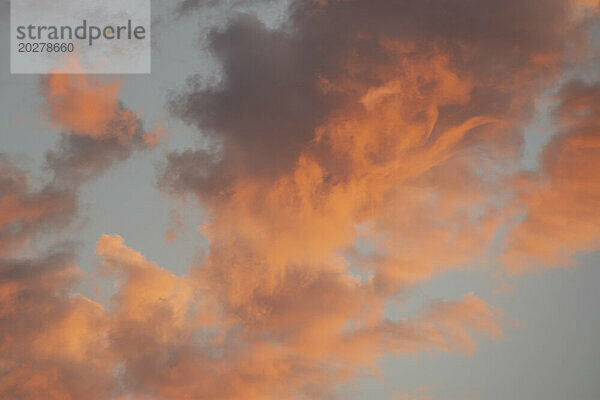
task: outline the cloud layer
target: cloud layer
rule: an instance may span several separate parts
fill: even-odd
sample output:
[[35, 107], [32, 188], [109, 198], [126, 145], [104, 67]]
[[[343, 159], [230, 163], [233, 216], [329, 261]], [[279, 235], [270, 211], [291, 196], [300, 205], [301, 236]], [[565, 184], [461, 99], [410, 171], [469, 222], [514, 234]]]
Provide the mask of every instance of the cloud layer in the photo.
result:
[[[292, 1], [287, 22], [275, 29], [267, 28], [257, 16], [239, 13], [209, 36], [209, 46], [222, 68], [222, 80], [208, 83], [200, 76], [191, 76], [186, 87], [168, 101], [172, 113], [197, 129], [206, 146], [168, 154], [160, 173], [158, 187], [176, 198], [191, 195], [211, 217], [200, 229], [211, 245], [206, 256], [180, 277], [128, 247], [118, 234], [102, 235], [96, 245], [99, 273], [116, 283], [109, 305], [72, 293], [79, 276], [73, 249], [55, 247], [35, 255], [23, 250], [45, 232], [56, 234], [77, 216], [77, 197], [81, 189], [110, 166], [156, 144], [157, 133], [145, 131], [138, 116], [118, 100], [119, 82], [96, 81], [84, 75], [50, 75], [41, 81], [45, 117], [63, 131], [58, 146], [45, 155], [50, 181], [37, 187], [6, 155], [0, 161], [0, 396], [10, 398], [89, 399], [336, 399], [338, 387], [366, 370], [376, 370], [380, 356], [446, 351], [475, 352], [478, 337], [503, 338], [503, 312], [473, 293], [429, 303], [413, 314], [393, 320], [388, 308], [415, 285], [451, 268], [486, 267], [500, 228], [508, 228], [500, 263], [514, 272], [526, 266], [564, 266], [578, 252], [598, 249], [598, 172], [599, 86], [574, 80], [563, 85], [554, 117], [559, 129], [542, 153], [540, 171], [526, 173], [519, 169], [524, 130], [532, 120], [541, 91], [557, 84], [586, 42], [581, 2], [561, 0], [489, 1], [315, 1]], [[186, 1], [179, 8], [194, 10], [199, 3]]]
[[525, 175], [519, 182], [520, 195], [526, 208], [525, 218], [510, 232], [507, 252], [504, 256], [509, 266], [516, 269], [540, 266], [548, 267], [574, 264], [574, 255], [584, 251], [592, 251], [598, 248], [600, 237], [598, 214], [600, 202], [600, 188], [598, 184], [600, 141], [600, 83], [587, 84], [577, 80], [566, 83], [559, 92], [559, 105], [555, 111], [558, 122], [559, 130], [544, 150], [541, 157], [541, 168], [538, 174], [531, 176]]

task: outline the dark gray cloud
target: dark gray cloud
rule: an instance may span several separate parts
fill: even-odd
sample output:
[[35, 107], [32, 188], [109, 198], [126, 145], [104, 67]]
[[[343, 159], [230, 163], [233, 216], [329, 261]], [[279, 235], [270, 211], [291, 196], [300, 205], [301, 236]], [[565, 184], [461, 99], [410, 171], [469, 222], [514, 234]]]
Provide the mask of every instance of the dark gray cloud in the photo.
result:
[[[318, 73], [313, 59], [293, 33], [280, 30], [269, 30], [255, 16], [242, 14], [232, 20], [226, 30], [213, 32], [210, 36], [211, 48], [221, 63], [223, 70], [223, 81], [209, 88], [202, 86], [200, 77], [190, 78], [190, 90], [175, 99], [171, 104], [172, 110], [186, 121], [197, 126], [212, 138], [221, 150], [220, 168], [216, 172], [225, 177], [235, 173], [272, 176], [282, 169], [287, 169], [293, 165], [301, 148], [313, 137], [315, 127], [322, 123], [333, 103], [332, 96], [325, 96], [320, 92], [315, 78]], [[184, 158], [172, 157], [173, 162], [187, 162], [191, 156], [188, 152]], [[201, 164], [204, 156], [201, 152], [196, 155]]]
[[[160, 181], [165, 187], [181, 190], [184, 180], [190, 191], [206, 194], [207, 190], [222, 192], [234, 177], [254, 176], [260, 179], [270, 179], [289, 169], [314, 138], [317, 127], [344, 107], [357, 105], [368, 89], [402, 76], [399, 59], [390, 54], [390, 43], [406, 46], [405, 57], [436, 52], [447, 57], [449, 66], [464, 78], [475, 82], [469, 103], [441, 108], [437, 131], [473, 115], [495, 115], [507, 120], [527, 117], [532, 110], [531, 96], [545, 77], [557, 70], [571, 34], [568, 21], [570, 2], [562, 0], [461, 1], [417, 0], [333, 1], [321, 2], [305, 0], [292, 2], [289, 21], [278, 29], [270, 30], [253, 15], [241, 14], [231, 19], [225, 29], [213, 31], [209, 38], [210, 49], [222, 65], [222, 81], [206, 85], [201, 76], [190, 77], [187, 89], [171, 100], [172, 111], [212, 140], [216, 155], [207, 166], [205, 151], [172, 155]], [[519, 144], [520, 131], [507, 129], [508, 143]], [[190, 172], [193, 156], [200, 173]]]
[[54, 173], [57, 184], [77, 185], [96, 177], [112, 165], [124, 161], [130, 157], [133, 151], [142, 150], [149, 148], [148, 144], [144, 142], [144, 132], [141, 120], [135, 121], [135, 134], [130, 138], [123, 140], [123, 132], [131, 129], [130, 123], [119, 120], [114, 120], [106, 135], [99, 137], [88, 136], [70, 132], [62, 132], [60, 140], [56, 149], [48, 151], [46, 155], [46, 167]]
[[77, 209], [75, 194], [71, 189], [59, 188], [49, 184], [39, 189], [33, 188], [27, 173], [16, 166], [14, 162], [4, 155], [0, 153], [0, 256], [9, 251], [14, 251], [28, 239], [34, 238], [38, 233], [65, 226]]

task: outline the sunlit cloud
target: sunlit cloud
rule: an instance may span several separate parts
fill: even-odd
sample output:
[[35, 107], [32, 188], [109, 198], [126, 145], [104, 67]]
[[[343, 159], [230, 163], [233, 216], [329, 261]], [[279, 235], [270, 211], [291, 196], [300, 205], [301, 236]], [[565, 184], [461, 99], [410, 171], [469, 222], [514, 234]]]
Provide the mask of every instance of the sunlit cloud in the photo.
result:
[[[493, 262], [514, 273], [526, 267], [566, 266], [580, 253], [598, 249], [598, 146], [600, 89], [597, 84], [572, 81], [562, 85], [555, 114], [557, 132], [543, 149], [539, 171], [522, 171], [519, 165], [525, 129], [534, 117], [540, 92], [562, 81], [574, 51], [585, 45], [585, 25], [579, 15], [581, 3], [563, 0], [527, 0], [506, 4], [490, 1], [295, 1], [291, 3], [287, 22], [272, 30], [252, 14], [238, 14], [208, 35], [208, 46], [223, 69], [220, 82], [207, 82], [196, 75], [168, 98], [168, 110], [193, 128], [206, 146], [167, 153], [158, 172], [158, 189], [178, 199], [191, 197], [209, 215], [198, 231], [209, 241], [208, 251], [181, 276], [147, 258], [116, 233], [107, 231], [96, 243], [97, 266], [93, 274], [114, 283], [106, 304], [74, 290], [84, 273], [77, 266], [76, 250], [67, 246], [24, 256], [18, 250], [46, 234], [59, 236], [78, 214], [78, 197], [85, 186], [114, 165], [156, 145], [162, 128], [146, 131], [139, 115], [120, 102], [121, 82], [80, 75], [49, 75], [40, 81], [44, 118], [62, 133], [57, 146], [46, 153], [47, 183], [32, 186], [25, 171], [5, 155], [0, 157], [0, 393], [6, 398], [95, 399], [335, 399], [339, 386], [377, 368], [382, 356], [405, 357], [420, 353], [457, 352], [474, 355], [480, 342], [505, 338], [505, 313], [476, 292], [425, 302], [419, 310], [392, 319], [388, 308], [401, 296], [411, 296], [410, 289], [451, 269], [488, 268]], [[166, 235], [167, 242], [178, 241], [186, 222], [174, 209]], [[211, 4], [186, 0], [177, 9], [193, 12]], [[492, 257], [492, 249], [505, 229], [500, 257]]]

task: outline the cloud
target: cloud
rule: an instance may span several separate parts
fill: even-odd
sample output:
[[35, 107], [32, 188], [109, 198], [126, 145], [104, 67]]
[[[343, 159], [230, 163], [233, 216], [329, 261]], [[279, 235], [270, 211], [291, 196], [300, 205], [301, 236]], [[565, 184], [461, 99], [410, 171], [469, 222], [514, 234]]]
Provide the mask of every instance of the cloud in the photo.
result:
[[[178, 277], [126, 246], [119, 235], [102, 235], [95, 250], [100, 258], [99, 271], [117, 281], [110, 306], [106, 308], [81, 295], [68, 295], [80, 275], [69, 252], [51, 253], [36, 259], [4, 260], [0, 263], [0, 326], [5, 334], [0, 342], [3, 377], [0, 381], [0, 393], [4, 396], [18, 398], [111, 398], [117, 396], [158, 399], [181, 398], [217, 399], [248, 398], [292, 398], [312, 394], [324, 398], [330, 392], [332, 383], [353, 375], [352, 366], [371, 362], [384, 350], [400, 353], [428, 350], [473, 351], [472, 331], [499, 335], [498, 313], [472, 294], [455, 301], [434, 303], [412, 320], [378, 322], [345, 330], [343, 314], [355, 314], [360, 304], [352, 300], [361, 289], [356, 281], [328, 271], [315, 272], [314, 277], [292, 276], [299, 286], [281, 292], [278, 298], [264, 298], [273, 307], [270, 313], [250, 321], [245, 317], [234, 318], [214, 305], [193, 276]], [[328, 306], [316, 313], [316, 304]], [[306, 274], [301, 269], [291, 274]]]
[[[408, 321], [388, 321], [384, 306], [404, 289], [448, 269], [486, 262], [496, 231], [508, 221], [506, 182], [517, 172], [524, 128], [535, 113], [535, 100], [545, 86], [554, 83], [581, 36], [580, 22], [572, 11], [573, 3], [562, 0], [498, 2], [380, 1], [296, 1], [291, 4], [289, 22], [271, 30], [253, 15], [239, 15], [210, 36], [209, 46], [222, 67], [222, 80], [205, 84], [198, 75], [190, 78], [188, 87], [170, 102], [172, 112], [197, 129], [208, 146], [169, 154], [158, 185], [175, 196], [194, 194], [212, 217], [201, 229], [211, 244], [205, 261], [191, 269], [191, 276], [208, 300], [222, 311], [219, 320], [239, 322], [244, 352], [261, 351], [266, 362], [273, 347], [297, 363], [284, 369], [301, 373], [301, 377], [279, 375], [280, 388], [267, 371], [254, 379], [265, 387], [244, 388], [250, 396], [293, 398], [317, 389], [318, 397], [332, 395], [332, 382], [354, 375], [360, 367], [376, 365], [377, 355], [425, 350], [474, 350], [473, 331], [500, 338], [499, 312], [471, 293], [457, 302], [439, 303]], [[309, 387], [314, 371], [326, 379]], [[364, 249], [359, 240], [369, 240], [370, 249]]]
[[[239, 15], [224, 32], [214, 31], [210, 37], [211, 47], [222, 65], [224, 72], [224, 79], [218, 86], [205, 88], [198, 82], [193, 81], [189, 92], [175, 98], [171, 104], [173, 111], [188, 122], [196, 125], [213, 137], [216, 145], [223, 148], [216, 172], [220, 185], [226, 184], [228, 176], [244, 172], [254, 175], [276, 175], [279, 168], [290, 168], [299, 155], [299, 151], [312, 137], [316, 126], [323, 121], [329, 106], [327, 97], [320, 95], [315, 79], [316, 73], [314, 66], [294, 36], [283, 31], [268, 30], [255, 16]], [[201, 159], [202, 154], [197, 154], [196, 158]]]
[[470, 332], [481, 332], [495, 336], [500, 335], [498, 312], [472, 294], [455, 301], [434, 303], [411, 321], [379, 321], [367, 327], [358, 325], [351, 329], [345, 328], [347, 317], [361, 312], [360, 292], [364, 290], [357, 281], [326, 269], [317, 270], [312, 274], [301, 268], [289, 272], [288, 286], [261, 299], [269, 311], [255, 309], [256, 313], [249, 315], [246, 308], [241, 308], [234, 318], [227, 310], [213, 305], [210, 293], [197, 291], [202, 287], [194, 276], [178, 277], [148, 261], [139, 253], [125, 246], [122, 237], [104, 235], [98, 240], [97, 253], [102, 258], [101, 269], [106, 273], [116, 274], [118, 285], [107, 320], [110, 324], [109, 347], [121, 362], [123, 374], [119, 376], [124, 393], [160, 398], [230, 399], [235, 398], [294, 398], [316, 392], [322, 397], [329, 391], [332, 383], [353, 373], [352, 366], [371, 362], [384, 351], [393, 351], [398, 354], [426, 350], [456, 350], [470, 352], [475, 348]]
[[117, 80], [106, 84], [93, 80], [82, 74], [51, 74], [42, 79], [42, 87], [47, 103], [47, 112], [50, 120], [59, 127], [77, 134], [97, 138], [112, 136], [117, 136], [124, 141], [128, 140], [136, 133], [137, 118], [134, 113], [129, 110], [121, 108], [118, 101], [118, 93], [120, 89], [120, 84]]
[[33, 188], [27, 173], [15, 166], [13, 161], [4, 155], [0, 153], [0, 257], [13, 253], [27, 242], [31, 242], [40, 232], [66, 225], [70, 216], [76, 211], [76, 204], [73, 192], [60, 190], [49, 185], [38, 190]]
[[[48, 181], [36, 180], [4, 154], [0, 154], [0, 305], [0, 329], [3, 333], [0, 339], [0, 396], [4, 398], [33, 398], [64, 399], [69, 398], [108, 399], [116, 389], [114, 376], [118, 361], [108, 348], [109, 320], [103, 306], [81, 295], [72, 294], [73, 286], [81, 275], [75, 264], [74, 249], [63, 249], [55, 245], [47, 252], [38, 251], [39, 239], [48, 233], [53, 241], [60, 242], [63, 231], [78, 214], [77, 199], [82, 183], [96, 176], [113, 163], [127, 159], [133, 150], [147, 148], [148, 142], [137, 117], [116, 101], [117, 87], [113, 84], [102, 85], [83, 75], [50, 75], [42, 80], [42, 92], [46, 97], [45, 108], [52, 122], [64, 130], [58, 149], [46, 152], [47, 168], [51, 175]], [[25, 245], [32, 245], [24, 252]]]
[[127, 159], [134, 150], [141, 150], [153, 147], [160, 138], [161, 128], [157, 126], [154, 131], [144, 131], [143, 125], [139, 117], [119, 101], [118, 96], [121, 84], [117, 81], [104, 83], [83, 74], [50, 74], [41, 79], [41, 92], [45, 99], [44, 112], [48, 117], [51, 124], [64, 130], [57, 150], [49, 151], [46, 156], [48, 167], [61, 183], [78, 183], [86, 181], [95, 176], [112, 164]]
[[525, 218], [508, 235], [507, 249], [503, 259], [511, 269], [516, 270], [538, 266], [549, 267], [574, 264], [574, 256], [581, 252], [596, 250], [600, 243], [600, 231], [598, 217], [598, 205], [600, 201], [600, 188], [598, 181], [600, 142], [600, 84], [596, 83], [588, 84], [577, 80], [566, 83], [558, 94], [560, 102], [555, 112], [559, 129], [541, 155], [541, 166], [539, 172], [532, 176], [528, 175], [519, 181], [518, 189], [521, 201], [525, 208]]
[[[335, 1], [325, 2], [297, 1], [292, 4], [290, 22], [279, 29], [268, 29], [254, 16], [242, 14], [232, 19], [227, 27], [210, 35], [210, 47], [222, 66], [223, 80], [210, 85], [203, 84], [200, 77], [192, 77], [187, 91], [174, 98], [171, 105], [174, 112], [212, 138], [220, 156], [209, 165], [204, 164], [202, 153], [197, 154], [199, 166], [210, 167], [214, 180], [226, 186], [234, 174], [275, 177], [283, 170], [290, 171], [305, 146], [313, 139], [316, 129], [342, 106], [368, 100], [365, 95], [376, 87], [400, 85], [410, 72], [402, 70], [402, 58], [436, 53], [445, 58], [458, 76], [453, 83], [464, 86], [466, 80], [471, 81], [471, 101], [451, 113], [457, 118], [466, 118], [462, 114], [516, 116], [531, 107], [531, 91], [541, 79], [557, 69], [570, 34], [568, 19], [569, 4], [563, 0], [524, 1], [505, 3], [473, 1], [444, 3], [415, 1], [396, 2], [381, 0], [373, 2], [355, 2]], [[198, 191], [204, 182], [198, 182], [190, 188]], [[173, 172], [165, 175], [176, 175], [177, 162], [173, 161]]]
[[105, 350], [105, 327], [102, 307], [90, 300], [78, 295], [72, 296], [68, 293], [79, 275], [71, 253], [63, 252], [49, 254], [38, 258], [14, 260], [4, 259], [0, 261], [0, 296], [2, 300], [0, 310], [0, 328], [3, 333], [0, 343], [1, 363], [0, 393], [6, 398], [43, 398], [54, 399], [75, 398], [108, 399], [112, 388], [111, 369], [113, 365], [110, 355]]
[[157, 132], [144, 132], [141, 121], [134, 113], [120, 104], [117, 97], [119, 86], [117, 82], [102, 84], [84, 75], [50, 74], [41, 79], [42, 94], [46, 100], [43, 107], [52, 122], [64, 130], [57, 149], [46, 152], [46, 167], [51, 174], [51, 181], [33, 183], [29, 173], [18, 167], [17, 162], [0, 152], [0, 258], [9, 252], [14, 256], [23, 244], [33, 242], [39, 233], [53, 231], [57, 233], [68, 225], [77, 214], [77, 197], [81, 184], [95, 177], [111, 165], [126, 160], [134, 150], [142, 150], [153, 146], [157, 139]]
[[[206, 258], [179, 277], [130, 248], [119, 235], [103, 235], [98, 241], [99, 272], [116, 283], [110, 304], [103, 306], [71, 291], [79, 274], [70, 251], [23, 259], [0, 259], [1, 326], [7, 333], [0, 343], [0, 392], [4, 397], [195, 399], [259, 399], [336, 398], [336, 386], [377, 365], [378, 358], [387, 354], [404, 355], [421, 351], [475, 351], [478, 336], [502, 338], [502, 312], [471, 292], [456, 300], [439, 300], [406, 318], [391, 320], [385, 308], [411, 286], [449, 268], [457, 268], [483, 260], [499, 227], [507, 221], [505, 184], [516, 172], [524, 125], [532, 118], [536, 96], [545, 85], [559, 78], [570, 40], [577, 44], [579, 21], [570, 13], [573, 3], [559, 0], [491, 1], [296, 1], [290, 6], [290, 20], [277, 29], [268, 29], [256, 16], [239, 14], [209, 36], [210, 47], [222, 67], [222, 81], [206, 84], [198, 75], [168, 104], [173, 113], [198, 129], [208, 146], [169, 154], [158, 184], [174, 196], [194, 195], [211, 216], [201, 229], [211, 245]], [[74, 200], [82, 184], [134, 152], [152, 146], [138, 116], [118, 101], [119, 85], [76, 75], [52, 75], [41, 86], [51, 123], [63, 130], [58, 147], [46, 154], [52, 181], [40, 191], [29, 188], [25, 173], [7, 164], [0, 169], [0, 233], [7, 235], [6, 248], [30, 238], [64, 209], [52, 206], [69, 193]], [[575, 82], [562, 89], [559, 113], [564, 129], [545, 150], [542, 175], [549, 186], [527, 183], [517, 199], [528, 205], [528, 215], [512, 234], [519, 246], [510, 248], [507, 257], [534, 254], [542, 245], [553, 260], [562, 254], [556, 244], [568, 245], [568, 252], [595, 247], [593, 158], [595, 147], [597, 87]], [[566, 228], [570, 234], [558, 238], [548, 233], [529, 243], [540, 222]], [[551, 214], [546, 205], [562, 210]]]

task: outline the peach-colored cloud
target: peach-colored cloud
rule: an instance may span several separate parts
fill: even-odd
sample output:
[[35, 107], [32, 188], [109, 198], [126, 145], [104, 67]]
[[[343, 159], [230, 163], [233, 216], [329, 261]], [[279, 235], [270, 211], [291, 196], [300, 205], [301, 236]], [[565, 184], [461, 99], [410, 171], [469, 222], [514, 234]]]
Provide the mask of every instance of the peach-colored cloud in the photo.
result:
[[[426, 278], [436, 271], [470, 259], [476, 251], [485, 248], [499, 222], [487, 190], [471, 172], [476, 159], [457, 156], [468, 146], [487, 146], [505, 122], [495, 116], [473, 115], [457, 121], [440, 121], [439, 108], [449, 105], [462, 105], [469, 102], [472, 79], [459, 80], [444, 57], [435, 54], [413, 57], [402, 54], [404, 67], [410, 79], [396, 79], [367, 91], [361, 103], [348, 106], [317, 128], [314, 140], [302, 150], [293, 168], [273, 180], [245, 176], [243, 172], [211, 203], [212, 218], [202, 229], [211, 244], [207, 259], [192, 271], [192, 277], [210, 303], [218, 304], [221, 322], [228, 322], [222, 329], [238, 326], [245, 352], [261, 351], [263, 360], [278, 365], [282, 356], [301, 362], [304, 378], [297, 382], [280, 372], [279, 379], [288, 381], [278, 397], [295, 397], [312, 378], [313, 372], [336, 371], [322, 386], [324, 391], [336, 376], [352, 376], [360, 365], [374, 366], [377, 356], [389, 352], [400, 354], [422, 350], [459, 350], [472, 353], [475, 345], [470, 332], [479, 331], [492, 336], [500, 336], [498, 313], [471, 294], [460, 301], [436, 304], [410, 321], [387, 321], [384, 309], [386, 301], [405, 286]], [[343, 253], [354, 246], [360, 234], [375, 238], [378, 253], [367, 264], [358, 255], [349, 261]], [[357, 259], [371, 277], [361, 277], [350, 268]], [[273, 388], [272, 377], [265, 373], [257, 381]], [[457, 183], [473, 190], [467, 196], [455, 187]], [[482, 208], [478, 215], [468, 214], [471, 205]], [[419, 217], [425, 212], [433, 214], [425, 223]], [[271, 361], [268, 348], [279, 349]], [[346, 90], [344, 85], [335, 83], [337, 92]], [[266, 399], [274, 394], [261, 388]], [[456, 179], [448, 183], [436, 181], [442, 179]]]
[[192, 296], [191, 289], [186, 283], [168, 271], [159, 267], [155, 264], [147, 261], [141, 254], [126, 247], [122, 238], [117, 235], [112, 236], [104, 235], [98, 241], [96, 251], [103, 261], [102, 270], [107, 274], [116, 275], [116, 281], [119, 286], [118, 295], [113, 299], [118, 302], [118, 309], [124, 313], [129, 318], [143, 320], [146, 315], [146, 308], [161, 303], [173, 305], [174, 314], [169, 322], [170, 326], [180, 325], [184, 322], [187, 310], [186, 304]]
[[[206, 258], [179, 277], [128, 247], [119, 235], [102, 235], [96, 244], [100, 272], [115, 283], [110, 304], [103, 306], [83, 296], [70, 294], [78, 272], [70, 255], [55, 255], [25, 260], [0, 260], [0, 326], [3, 331], [0, 394], [10, 398], [268, 399], [335, 398], [335, 386], [376, 365], [379, 356], [427, 351], [475, 351], [477, 335], [502, 338], [502, 313], [471, 292], [456, 300], [439, 300], [404, 319], [390, 320], [385, 307], [407, 288], [447, 269], [481, 262], [505, 216], [505, 179], [513, 175], [522, 139], [521, 128], [528, 122], [540, 87], [559, 73], [570, 27], [564, 15], [571, 3], [555, 0], [517, 2], [509, 12], [498, 2], [440, 4], [450, 20], [466, 20], [465, 26], [453, 26], [417, 1], [407, 1], [408, 13], [395, 2], [297, 2], [292, 5], [289, 31], [270, 30], [252, 16], [240, 16], [209, 37], [225, 73], [220, 86], [206, 89], [196, 83], [170, 106], [181, 118], [199, 127], [212, 143], [205, 149], [170, 154], [160, 185], [180, 196], [191, 191], [211, 214], [202, 231], [211, 244]], [[546, 149], [543, 172], [549, 186], [528, 186], [519, 199], [529, 205], [529, 215], [511, 236], [517, 238], [507, 255], [530, 256], [542, 247], [555, 262], [565, 246], [569, 252], [596, 247], [594, 167], [597, 94], [595, 89], [573, 84], [563, 91], [562, 119], [566, 130]], [[102, 83], [85, 76], [50, 75], [42, 84], [50, 119], [64, 131], [58, 149], [47, 154], [47, 166], [54, 175], [49, 187], [69, 193], [116, 161], [125, 160], [133, 150], [154, 144], [153, 136], [144, 133], [137, 115], [118, 103], [118, 83]], [[14, 234], [13, 226], [37, 225], [50, 208], [29, 192], [24, 178], [9, 178], [11, 190], [0, 193], [0, 232], [24, 240], [38, 230]], [[540, 221], [569, 233], [538, 235]]]
[[257, 299], [253, 299], [253, 310], [240, 307], [237, 316], [230, 315], [230, 310], [213, 305], [209, 293], [200, 297], [192, 288], [199, 283], [194, 277], [178, 277], [148, 261], [139, 253], [124, 246], [122, 237], [105, 235], [98, 240], [97, 251], [102, 258], [101, 270], [117, 274], [118, 287], [108, 319], [110, 325], [108, 346], [124, 367], [122, 379], [125, 389], [137, 394], [167, 399], [180, 398], [232, 399], [241, 397], [255, 399], [294, 398], [313, 386], [312, 390], [327, 391], [331, 382], [353, 375], [353, 366], [373, 363], [378, 354], [389, 351], [400, 353], [427, 350], [457, 350], [471, 352], [474, 347], [471, 331], [500, 335], [498, 313], [472, 294], [456, 301], [435, 303], [412, 320], [395, 322], [382, 320], [366, 324], [356, 319], [357, 324], [350, 329], [346, 325], [352, 316], [360, 314], [368, 289], [351, 277], [324, 267], [309, 273], [302, 268], [287, 272], [288, 280], [281, 282], [285, 286], [260, 299], [268, 308], [259, 313]]
[[118, 96], [121, 86], [119, 81], [106, 82], [84, 74], [50, 74], [41, 78], [41, 91], [45, 101], [43, 109], [52, 124], [62, 130], [60, 142], [55, 150], [48, 151], [46, 155], [47, 166], [53, 173], [58, 184], [77, 185], [98, 175], [115, 162], [124, 161], [135, 151], [150, 149], [157, 145], [163, 133], [163, 127], [157, 124], [154, 130], [146, 131], [139, 116], [121, 103]]
[[50, 74], [43, 85], [48, 103], [48, 113], [52, 121], [62, 128], [83, 135], [88, 135], [94, 137], [106, 136], [110, 134], [110, 125], [112, 121], [119, 121], [127, 127], [122, 133], [126, 136], [132, 136], [135, 132], [135, 115], [129, 111], [119, 110], [118, 93], [120, 89], [119, 82], [104, 83], [90, 81], [85, 75], [75, 74]]
[[15, 162], [4, 154], [0, 154], [0, 256], [10, 253], [16, 254], [22, 245], [33, 240], [40, 231], [53, 229], [57, 234], [77, 213], [77, 198], [80, 184], [96, 176], [115, 162], [126, 160], [134, 150], [152, 147], [157, 144], [161, 131], [158, 126], [156, 131], [143, 132], [141, 121], [134, 113], [120, 104], [117, 97], [120, 85], [116, 82], [104, 84], [83, 75], [50, 74], [41, 79], [42, 92], [45, 97], [44, 109], [55, 124], [64, 130], [57, 148], [46, 153], [46, 167], [52, 176], [48, 182], [39, 182], [35, 189], [28, 174], [16, 166]]
[[399, 321], [379, 320], [347, 327], [347, 317], [357, 314], [366, 305], [356, 301], [364, 290], [359, 282], [342, 273], [325, 269], [303, 278], [304, 271], [291, 272], [289, 285], [274, 297], [263, 299], [271, 307], [267, 316], [231, 315], [227, 309], [214, 304], [193, 276], [177, 277], [126, 246], [119, 235], [102, 235], [97, 244], [100, 271], [116, 279], [117, 284], [110, 306], [105, 308], [80, 295], [68, 296], [69, 288], [80, 275], [69, 256], [58, 254], [31, 261], [2, 261], [0, 293], [2, 300], [0, 325], [5, 333], [0, 344], [3, 361], [0, 367], [7, 371], [0, 380], [0, 393], [4, 396], [36, 398], [110, 398], [116, 396], [155, 399], [237, 399], [293, 398], [311, 393], [319, 397], [326, 396], [332, 383], [354, 376], [359, 365], [372, 365], [379, 354], [390, 351], [400, 354], [417, 351], [456, 350], [470, 352], [475, 347], [470, 332], [484, 332], [496, 337], [499, 333], [498, 313], [472, 294], [456, 301], [434, 303], [412, 319]]
[[[59, 399], [109, 399], [117, 389], [115, 377], [119, 358], [109, 349], [110, 319], [103, 306], [87, 298], [72, 293], [72, 287], [80, 275], [75, 263], [72, 249], [53, 250], [46, 254], [34, 250], [41, 244], [37, 239], [47, 232], [53, 241], [62, 241], [65, 227], [77, 216], [78, 206], [77, 198], [83, 182], [97, 175], [115, 162], [125, 160], [134, 149], [150, 147], [137, 117], [118, 103], [116, 97], [118, 86], [94, 83], [85, 76], [50, 75], [42, 81], [48, 115], [63, 131], [58, 147], [46, 153], [46, 168], [50, 175], [48, 180], [36, 181], [4, 154], [0, 155], [0, 319], [0, 398]], [[24, 244], [31, 244], [27, 251], [23, 251]]]
[[599, 174], [600, 162], [600, 84], [589, 85], [579, 81], [571, 81], [560, 90], [560, 103], [556, 111], [560, 128], [558, 133], [544, 149], [541, 159], [541, 168], [538, 175], [528, 176], [519, 182], [520, 197], [525, 207], [525, 217], [508, 235], [508, 247], [503, 259], [512, 270], [538, 266], [549, 267], [573, 264], [575, 255], [580, 252], [596, 250], [600, 244], [600, 223], [599, 219], [600, 197]]
[[[498, 196], [504, 178], [514, 171], [498, 168], [515, 162], [521, 142], [521, 127], [530, 118], [532, 99], [543, 79], [556, 75], [562, 55], [559, 19], [564, 3], [547, 2], [548, 25], [537, 25], [503, 15], [505, 26], [495, 26], [491, 37], [462, 32], [441, 25], [414, 37], [409, 27], [387, 24], [381, 10], [353, 2], [328, 2], [315, 11], [310, 4], [301, 1], [293, 11], [299, 38], [269, 31], [248, 16], [234, 21], [226, 31], [215, 33], [213, 45], [224, 66], [225, 76], [220, 89], [199, 89], [196, 85], [172, 104], [175, 112], [216, 139], [214, 148], [171, 155], [160, 184], [176, 194], [191, 192], [211, 211], [211, 220], [202, 227], [211, 247], [205, 261], [192, 269], [190, 277], [201, 290], [208, 303], [218, 305], [219, 332], [240, 329], [236, 339], [245, 355], [259, 351], [264, 362], [253, 382], [223, 397], [295, 398], [308, 391], [316, 373], [324, 378], [318, 385], [320, 397], [330, 389], [332, 382], [353, 376], [361, 366], [374, 367], [379, 354], [445, 350], [474, 351], [473, 331], [500, 338], [500, 312], [470, 293], [457, 302], [439, 302], [407, 321], [388, 321], [385, 311], [386, 303], [405, 288], [446, 269], [483, 260], [498, 228], [505, 220], [501, 203], [508, 195]], [[271, 60], [286, 59], [294, 51], [307, 56], [304, 70], [281, 62], [271, 71]], [[341, 38], [332, 32], [324, 44], [311, 35], [330, 31], [332, 24], [339, 29], [357, 29], [351, 37]], [[500, 66], [474, 61], [482, 51], [499, 52]], [[508, 43], [515, 30], [532, 36], [518, 48]], [[497, 15], [492, 4], [481, 4], [477, 17]], [[356, 243], [367, 237], [374, 247], [366, 251]], [[438, 38], [453, 35], [459, 49]], [[382, 1], [377, 4], [392, 13], [395, 5]], [[436, 17], [413, 5], [425, 20]], [[536, 41], [540, 30], [551, 45]], [[538, 6], [530, 1], [522, 7], [530, 11]], [[370, 17], [382, 24], [364, 25]], [[328, 12], [345, 22], [328, 20]], [[507, 43], [490, 39], [507, 35]], [[421, 34], [434, 42], [420, 43]]]
[[0, 350], [1, 356], [0, 393], [3, 398], [60, 399], [73, 399], [77, 398], [108, 399], [113, 388], [112, 371], [115, 362], [106, 350], [106, 328], [102, 306], [81, 296], [71, 296], [67, 293], [79, 275], [72, 259], [67, 253], [57, 253], [34, 259], [18, 260], [4, 259], [0, 261], [0, 295], [2, 302], [0, 309]]
[[41, 79], [41, 89], [46, 102], [44, 111], [53, 125], [72, 134], [90, 137], [97, 141], [115, 140], [122, 145], [129, 146], [138, 136], [138, 144], [151, 148], [157, 144], [162, 134], [162, 128], [158, 125], [154, 131], [143, 132], [139, 116], [134, 112], [123, 106], [118, 97], [121, 86], [119, 80], [104, 82], [84, 74], [50, 74]]

